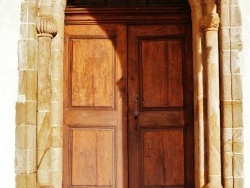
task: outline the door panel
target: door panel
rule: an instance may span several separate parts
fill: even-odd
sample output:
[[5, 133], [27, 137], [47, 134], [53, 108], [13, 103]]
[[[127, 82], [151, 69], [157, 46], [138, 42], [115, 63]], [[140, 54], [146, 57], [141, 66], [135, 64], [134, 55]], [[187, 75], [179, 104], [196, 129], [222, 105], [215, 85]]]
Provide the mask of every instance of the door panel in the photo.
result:
[[193, 144], [189, 139], [193, 132], [192, 107], [187, 105], [192, 101], [190, 93], [192, 86], [189, 82], [192, 71], [192, 67], [190, 63], [187, 47], [190, 43], [190, 29], [186, 24], [180, 25], [169, 24], [167, 25], [136, 25], [128, 27], [128, 86], [129, 90], [128, 101], [129, 111], [128, 136], [129, 158], [129, 187], [133, 188], [150, 187], [160, 187], [183, 186], [193, 187], [193, 181], [188, 178], [193, 176], [188, 174], [193, 174], [193, 161], [191, 156]]
[[65, 49], [64, 82], [64, 182], [63, 180], [64, 187], [78, 187], [82, 188], [87, 187], [127, 187], [127, 130], [126, 99], [127, 95], [126, 89], [127, 85], [126, 76], [127, 72], [126, 67], [127, 34], [125, 25], [116, 25], [108, 24], [106, 25], [71, 25], [65, 26]]

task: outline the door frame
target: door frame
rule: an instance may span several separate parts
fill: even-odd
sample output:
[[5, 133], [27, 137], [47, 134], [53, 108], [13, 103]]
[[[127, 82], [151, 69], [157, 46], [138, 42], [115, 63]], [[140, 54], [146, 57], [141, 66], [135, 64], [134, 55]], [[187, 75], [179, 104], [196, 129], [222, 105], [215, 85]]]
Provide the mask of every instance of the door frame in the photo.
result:
[[[52, 185], [55, 187], [61, 187], [62, 177], [62, 133], [61, 129], [63, 116], [62, 115], [62, 90], [63, 43], [64, 17], [66, 4], [66, 0], [61, 0], [55, 1], [49, 0], [38, 3], [24, 4], [24, 6], [38, 11], [38, 15], [34, 11], [27, 23], [32, 25], [32, 31], [37, 30], [37, 36], [30, 36], [35, 43], [34, 46], [38, 46], [38, 51], [31, 50], [27, 52], [30, 55], [38, 54], [38, 59], [35, 58], [30, 70], [36, 72], [52, 72], [51, 77], [51, 84], [48, 85], [51, 91], [52, 98], [49, 96], [41, 100], [39, 97], [41, 89], [40, 85], [36, 83], [25, 92], [23, 88], [30, 83], [30, 80], [24, 78], [23, 70], [20, 71], [20, 90], [19, 92], [20, 100], [18, 100], [16, 109], [17, 113], [17, 118], [16, 125], [37, 125], [39, 129], [39, 122], [44, 115], [44, 112], [37, 109], [41, 102], [51, 107], [47, 110], [51, 115], [46, 117], [46, 124], [49, 120], [51, 128], [44, 130], [44, 134], [34, 131], [27, 133], [27, 137], [36, 135], [37, 139], [33, 139], [29, 148], [16, 145], [16, 151], [21, 152], [21, 158], [18, 152], [16, 156], [17, 161], [16, 170], [18, 181], [28, 177], [30, 182], [27, 182], [28, 185], [38, 184], [39, 185]], [[204, 2], [199, 0], [189, 0], [192, 12], [193, 44], [193, 61], [194, 93], [195, 159], [195, 183], [197, 188], [207, 185], [213, 185], [217, 188], [221, 181], [221, 164], [220, 143], [220, 126], [219, 119], [220, 117], [218, 89], [220, 84], [218, 80], [219, 76], [218, 66], [214, 67], [216, 71], [215, 74], [210, 74], [207, 68], [207, 64], [213, 56], [214, 64], [218, 65], [219, 61], [219, 55], [218, 50], [219, 44], [218, 37], [219, 19], [216, 1], [208, 1]], [[45, 163], [38, 163], [36, 156], [38, 152], [37, 143], [47, 139], [51, 139], [51, 143], [48, 148], [50, 152], [46, 152], [43, 159]], [[36, 62], [51, 62], [51, 68], [44, 70], [36, 67]], [[211, 137], [211, 134], [205, 131], [205, 127], [217, 128], [216, 137]], [[209, 117], [206, 111], [213, 111], [217, 122], [206, 121]], [[216, 156], [209, 155], [209, 148], [204, 145], [213, 145], [216, 150]], [[30, 96], [31, 92], [38, 93], [38, 98], [36, 97], [31, 101], [26, 101], [25, 96]], [[22, 163], [22, 160], [28, 154], [33, 164]], [[208, 100], [210, 94], [214, 94], [215, 103]], [[21, 30], [22, 37], [26, 37], [26, 30]], [[24, 114], [24, 109], [29, 107], [29, 114]], [[40, 164], [51, 164], [45, 168], [41, 168]], [[18, 135], [25, 136], [26, 132], [19, 131]], [[212, 171], [211, 164], [218, 167], [215, 171]], [[215, 83], [208, 85], [207, 82], [208, 78]], [[223, 170], [231, 170], [228, 168], [223, 164]], [[236, 109], [238, 114], [242, 114], [241, 109]], [[221, 43], [227, 40], [221, 37]], [[223, 138], [222, 143], [226, 142], [227, 138]], [[235, 92], [238, 88], [231, 88]], [[212, 176], [218, 177], [214, 180]], [[24, 63], [20, 59], [19, 63]], [[209, 37], [212, 33], [213, 37]], [[221, 84], [225, 84], [224, 80]], [[46, 55], [46, 60], [43, 59]], [[27, 116], [27, 119], [22, 118]], [[29, 152], [34, 152], [34, 155]], [[224, 20], [223, 23], [228, 22]], [[240, 13], [240, 10], [236, 10]]]

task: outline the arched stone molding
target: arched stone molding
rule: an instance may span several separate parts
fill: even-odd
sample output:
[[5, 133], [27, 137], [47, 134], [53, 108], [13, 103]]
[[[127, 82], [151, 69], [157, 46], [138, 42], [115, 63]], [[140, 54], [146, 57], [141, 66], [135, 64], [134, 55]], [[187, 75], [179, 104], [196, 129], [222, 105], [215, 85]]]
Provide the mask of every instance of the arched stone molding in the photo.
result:
[[[32, 31], [37, 29], [33, 35], [28, 36], [23, 29], [20, 36], [28, 37], [19, 41], [19, 77], [20, 81], [19, 92], [19, 99], [17, 103], [17, 140], [16, 159], [17, 187], [42, 187], [44, 186], [58, 188], [62, 187], [62, 125], [63, 113], [62, 115], [63, 83], [62, 77], [63, 69], [63, 54], [64, 12], [66, 4], [66, 0], [32, 0], [23, 2], [22, 12], [29, 10], [26, 15], [22, 16], [26, 24], [24, 28], [28, 28]], [[234, 183], [243, 179], [235, 178], [235, 181], [230, 181], [242, 173], [242, 168], [235, 170], [232, 166], [240, 166], [236, 157], [240, 157], [237, 152], [242, 141], [238, 136], [241, 129], [239, 121], [237, 121], [236, 113], [242, 116], [240, 95], [237, 91], [241, 86], [238, 73], [231, 71], [230, 78], [233, 85], [227, 86], [228, 81], [225, 72], [220, 72], [221, 76], [221, 82], [219, 82], [219, 53], [218, 48], [220, 43], [220, 52], [228, 54], [224, 45], [225, 39], [224, 34], [227, 30], [223, 27], [225, 23], [224, 17], [221, 18], [220, 29], [220, 42], [218, 38], [219, 17], [223, 11], [225, 3], [229, 6], [228, 0], [221, 0], [220, 5], [220, 14], [218, 14], [217, 6], [214, 0], [205, 0], [205, 4], [200, 0], [189, 0], [192, 11], [193, 35], [194, 92], [195, 138], [195, 188], [208, 187], [222, 187], [220, 182], [223, 182], [223, 187], [243, 187], [243, 185]], [[219, 90], [220, 84], [223, 86], [221, 99], [222, 109], [222, 120], [223, 132], [222, 143], [220, 137], [220, 115]], [[221, 165], [221, 159], [220, 144], [231, 140], [230, 149], [223, 145], [223, 165]], [[230, 50], [239, 46], [230, 33]], [[223, 70], [231, 66], [226, 63], [226, 57], [222, 54], [220, 59], [223, 65]], [[232, 125], [235, 129], [228, 127], [228, 120], [224, 117], [231, 114]], [[227, 101], [226, 94], [229, 91], [235, 95]], [[28, 45], [28, 49], [25, 51], [21, 50]], [[47, 66], [40, 66], [43, 61]], [[223, 171], [223, 179], [221, 180], [221, 171]], [[44, 27], [43, 23], [47, 23], [48, 27]], [[224, 107], [230, 103], [230, 108]], [[23, 142], [18, 140], [23, 136]], [[25, 16], [27, 19], [31, 13], [30, 19], [25, 20]], [[39, 51], [30, 48], [36, 49], [37, 43]], [[33, 59], [26, 59], [32, 55]], [[234, 52], [230, 52], [231, 58]], [[236, 155], [233, 158], [233, 151]], [[44, 91], [48, 91], [46, 96]], [[44, 75], [46, 80], [42, 79]], [[231, 11], [236, 7], [232, 7]]]

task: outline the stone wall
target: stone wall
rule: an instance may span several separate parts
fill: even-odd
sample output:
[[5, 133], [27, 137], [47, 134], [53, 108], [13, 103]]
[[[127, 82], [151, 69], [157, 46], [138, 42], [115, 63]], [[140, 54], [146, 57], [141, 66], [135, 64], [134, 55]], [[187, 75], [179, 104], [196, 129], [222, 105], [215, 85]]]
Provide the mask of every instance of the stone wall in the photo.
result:
[[[62, 90], [63, 32], [63, 19], [65, 1], [57, 0], [43, 0], [39, 2], [35, 0], [27, 0], [23, 1], [19, 0], [6, 1], [0, 0], [0, 12], [1, 54], [0, 83], [0, 98], [3, 102], [0, 107], [0, 150], [4, 152], [4, 157], [1, 156], [0, 167], [1, 177], [5, 177], [1, 183], [1, 187], [14, 187], [14, 147], [15, 101], [17, 106], [16, 117], [16, 182], [18, 188], [35, 187], [38, 183], [60, 187], [62, 175], [61, 169], [62, 137], [61, 128]], [[224, 187], [228, 188], [232, 187], [237, 188], [243, 187], [243, 127], [245, 138], [245, 177], [249, 177], [250, 171], [250, 146], [248, 142], [250, 131], [250, 116], [248, 112], [250, 108], [249, 82], [250, 78], [250, 38], [249, 34], [250, 26], [249, 16], [250, 3], [244, 0], [240, 1], [241, 11], [238, 6], [238, 1], [221, 0], [218, 11], [222, 14], [221, 18], [220, 43], [220, 66], [221, 114], [223, 146], [222, 153], [224, 161], [223, 166]], [[196, 120], [196, 154], [199, 179], [195, 182], [200, 185], [204, 185], [206, 181], [206, 167], [204, 153], [204, 137], [200, 136], [204, 134], [202, 118], [203, 108], [203, 93], [203, 76], [200, 72], [202, 57], [201, 59], [202, 49], [198, 47], [201, 42], [199, 24], [202, 13], [199, 1], [190, 1], [193, 11], [194, 31], [194, 49], [200, 53], [194, 54], [195, 66], [195, 78], [198, 84], [195, 94], [197, 98], [195, 108], [199, 113]], [[38, 90], [43, 86], [35, 83], [40, 80], [38, 74], [39, 50], [39, 38], [37, 34], [37, 22], [36, 18], [45, 13], [51, 14], [58, 23], [58, 31], [56, 37], [51, 40], [51, 47], [49, 65], [51, 69], [50, 79], [51, 97], [45, 100], [46, 105], [50, 105], [47, 111], [39, 107], [39, 97], [43, 97]], [[42, 157], [42, 164], [36, 159], [37, 145]], [[250, 178], [245, 178], [245, 188], [250, 187]], [[244, 125], [242, 119], [242, 101], [244, 109]], [[243, 78], [243, 94], [242, 96], [241, 78]], [[49, 144], [42, 142], [46, 136]], [[243, 37], [241, 35], [241, 22], [243, 26]], [[49, 121], [49, 128], [44, 126]], [[240, 44], [243, 39], [243, 49]], [[16, 73], [19, 69], [19, 79]], [[40, 134], [43, 139], [38, 139]]]

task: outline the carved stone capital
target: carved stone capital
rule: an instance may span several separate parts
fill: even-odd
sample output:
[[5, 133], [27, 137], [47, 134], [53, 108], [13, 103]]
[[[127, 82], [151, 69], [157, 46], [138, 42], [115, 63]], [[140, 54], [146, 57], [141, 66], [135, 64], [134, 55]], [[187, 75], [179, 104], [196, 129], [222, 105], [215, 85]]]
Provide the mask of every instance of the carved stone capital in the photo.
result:
[[52, 17], [54, 16], [48, 15], [39, 15], [36, 22], [36, 27], [38, 35], [38, 37], [48, 37], [52, 38], [56, 36], [57, 32], [57, 25], [56, 20]]
[[219, 15], [216, 13], [212, 13], [205, 15], [201, 20], [201, 25], [200, 25], [202, 30], [206, 31], [207, 30], [218, 30], [220, 21]]

